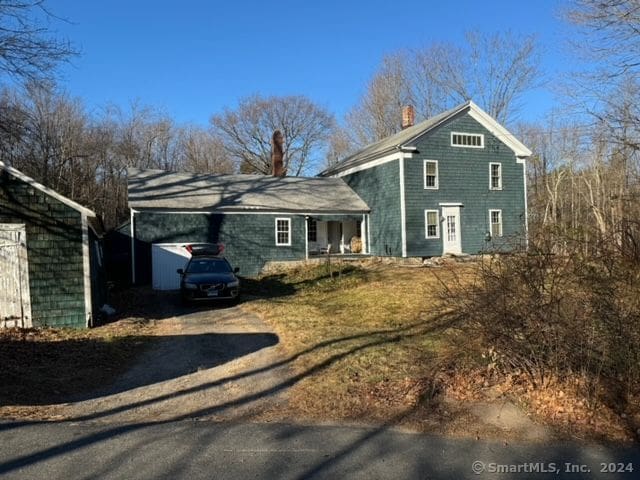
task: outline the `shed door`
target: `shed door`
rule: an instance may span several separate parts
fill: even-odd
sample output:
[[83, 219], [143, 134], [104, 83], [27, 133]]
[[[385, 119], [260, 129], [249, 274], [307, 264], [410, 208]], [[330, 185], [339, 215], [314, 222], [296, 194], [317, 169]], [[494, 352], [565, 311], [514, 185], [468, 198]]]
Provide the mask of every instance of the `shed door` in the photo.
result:
[[0, 224], [0, 327], [32, 327], [31, 313], [26, 242], [25, 226], [21, 224]]
[[154, 290], [175, 290], [180, 288], [180, 277], [176, 270], [182, 268], [184, 269], [191, 255], [189, 253], [182, 244], [152, 244], [152, 286]]

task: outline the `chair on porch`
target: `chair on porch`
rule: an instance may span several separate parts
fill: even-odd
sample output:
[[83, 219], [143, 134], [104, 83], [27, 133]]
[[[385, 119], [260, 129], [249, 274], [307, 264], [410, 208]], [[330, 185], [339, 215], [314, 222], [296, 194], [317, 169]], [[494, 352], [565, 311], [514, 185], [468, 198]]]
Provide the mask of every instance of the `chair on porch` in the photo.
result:
[[332, 246], [331, 243], [329, 243], [325, 246], [327, 247], [321, 247], [319, 251], [320, 251], [320, 254], [330, 254]]

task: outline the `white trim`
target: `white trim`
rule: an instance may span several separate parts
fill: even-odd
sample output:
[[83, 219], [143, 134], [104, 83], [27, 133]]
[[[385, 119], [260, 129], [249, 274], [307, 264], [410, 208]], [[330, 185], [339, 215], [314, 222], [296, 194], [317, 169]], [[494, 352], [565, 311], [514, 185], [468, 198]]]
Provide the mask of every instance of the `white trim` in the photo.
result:
[[0, 161], [0, 169], [7, 171], [11, 175], [20, 180], [28, 184], [34, 188], [52, 197], [84, 215], [92, 217], [96, 217], [96, 214], [91, 210], [85, 207], [84, 207], [70, 199], [39, 183], [16, 169], [5, 164], [4, 162]]
[[525, 246], [528, 250], [529, 242], [528, 217], [528, 193], [527, 180], [526, 163], [526, 159], [518, 159], [517, 162], [522, 164], [523, 166], [524, 200], [525, 212]]
[[498, 237], [503, 237], [503, 220], [502, 209], [489, 209], [489, 231], [493, 239], [492, 225], [493, 227], [492, 217], [492, 213], [494, 212], [498, 212], [499, 214], [499, 229], [500, 231]]
[[366, 214], [367, 222], [366, 221], [367, 227], [367, 249], [368, 247], [367, 253], [371, 255], [371, 235], [370, 218], [370, 214]]
[[131, 265], [132, 285], [135, 285], [136, 281], [136, 277], [135, 254], [135, 237], [134, 218], [135, 210], [131, 209], [130, 218], [131, 247]]
[[[292, 246], [292, 233], [291, 229], [292, 225], [291, 217], [276, 217], [274, 222], [275, 234], [275, 246]], [[287, 243], [278, 243], [278, 221], [286, 221], [288, 224], [288, 239]]]
[[[439, 164], [438, 160], [424, 159], [423, 164], [423, 181], [425, 190], [439, 190]], [[427, 163], [435, 163], [436, 168], [435, 175], [435, 186], [427, 186]]]
[[400, 191], [401, 236], [402, 254], [403, 258], [407, 256], [406, 233], [406, 204], [405, 197], [404, 158], [404, 154], [401, 154], [399, 160]]
[[366, 222], [366, 215], [364, 214], [362, 215], [361, 226], [361, 233], [362, 249], [362, 253], [369, 253], [368, 250], [368, 230]]
[[[425, 239], [440, 239], [440, 211], [436, 209], [424, 209], [425, 232]], [[428, 213], [436, 213], [436, 236], [429, 236], [428, 229], [429, 224], [428, 221]]]
[[446, 207], [449, 206], [453, 206], [464, 207], [464, 204], [460, 202], [441, 202], [437, 205]]
[[[331, 175], [329, 176], [336, 177], [340, 177], [344, 176], [360, 171], [364, 170], [387, 163], [392, 161], [397, 160], [403, 157], [403, 152], [393, 152], [395, 153], [371, 160], [366, 162]], [[407, 155], [411, 156], [413, 154], [409, 153]]]
[[287, 215], [291, 216], [318, 215], [339, 215], [356, 216], [364, 213], [362, 210], [356, 211], [274, 211], [240, 211], [218, 210], [181, 210], [159, 209], [150, 209], [137, 207], [138, 209], [131, 208], [132, 212], [138, 213], [142, 212], [156, 214], [194, 214], [215, 215], [219, 214], [230, 215]]
[[83, 214], [81, 215], [82, 229], [82, 245], [83, 267], [84, 295], [85, 316], [86, 328], [92, 326], [92, 306], [91, 283], [90, 257], [89, 244], [89, 230], [87, 215]]
[[505, 128], [472, 101], [469, 101], [469, 115], [480, 123], [495, 136], [506, 145], [513, 150], [517, 157], [528, 157], [532, 155], [532, 152]]
[[[450, 146], [458, 148], [466, 148], [485, 149], [485, 141], [484, 134], [465, 132], [452, 131], [450, 134]], [[472, 145], [454, 144], [453, 139], [454, 135], [474, 137], [480, 138], [480, 145]]]
[[[304, 216], [305, 231], [304, 235], [305, 239], [305, 259], [309, 259], [309, 249], [308, 245], [309, 241], [308, 236], [308, 224], [309, 220], [310, 220], [308, 216]], [[276, 233], [276, 241], [277, 239], [277, 231]], [[316, 234], [316, 240], [317, 238], [317, 232]]]
[[[489, 190], [499, 191], [503, 189], [502, 174], [502, 163], [498, 162], [490, 162], [489, 165]], [[493, 187], [492, 178], [492, 168], [494, 165], [498, 165], [499, 169], [499, 186], [497, 187]]]

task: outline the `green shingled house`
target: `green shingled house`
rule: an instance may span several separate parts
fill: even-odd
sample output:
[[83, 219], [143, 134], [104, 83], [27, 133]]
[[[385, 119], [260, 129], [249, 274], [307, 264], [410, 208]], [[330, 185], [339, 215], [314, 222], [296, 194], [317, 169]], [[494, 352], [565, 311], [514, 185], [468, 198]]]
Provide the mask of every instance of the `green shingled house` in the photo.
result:
[[449, 254], [475, 253], [491, 248], [505, 248], [501, 240], [514, 236], [526, 241], [527, 217], [525, 159], [532, 153], [503, 127], [471, 101], [416, 125], [412, 125], [412, 114], [399, 133], [368, 146], [313, 178], [245, 175], [197, 175], [133, 169], [128, 172], [133, 283], [152, 283], [155, 289], [177, 288], [180, 282], [175, 269], [183, 267], [189, 257], [183, 245], [192, 242], [223, 242], [226, 246], [225, 256], [247, 276], [257, 275], [268, 261], [302, 260], [323, 254], [407, 257], [428, 257]]
[[92, 325], [96, 313], [104, 303], [106, 293], [102, 265], [103, 261], [100, 241], [101, 225], [94, 212], [42, 185], [19, 171], [0, 162], [0, 327], [11, 326], [25, 327], [48, 326], [86, 327]]
[[490, 249], [509, 248], [517, 238], [526, 243], [527, 211], [525, 160], [532, 152], [471, 100], [452, 109], [412, 126], [413, 113], [403, 114], [403, 121], [409, 120], [400, 132], [367, 147], [324, 171], [321, 175], [343, 179], [370, 207], [369, 226], [369, 251], [374, 255], [402, 257], [425, 257], [464, 253], [473, 254]]

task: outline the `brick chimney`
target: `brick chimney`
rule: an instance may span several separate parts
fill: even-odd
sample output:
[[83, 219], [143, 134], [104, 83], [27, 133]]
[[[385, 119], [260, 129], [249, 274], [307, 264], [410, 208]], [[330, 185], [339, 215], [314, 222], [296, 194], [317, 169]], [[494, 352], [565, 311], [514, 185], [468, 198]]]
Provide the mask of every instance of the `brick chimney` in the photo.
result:
[[286, 171], [284, 167], [283, 159], [284, 155], [283, 150], [283, 138], [282, 134], [279, 130], [275, 130], [273, 134], [271, 143], [272, 147], [271, 153], [272, 175], [276, 177], [282, 177], [286, 176]]
[[413, 105], [406, 105], [402, 107], [402, 129], [405, 129], [414, 125], [415, 121], [415, 113]]

